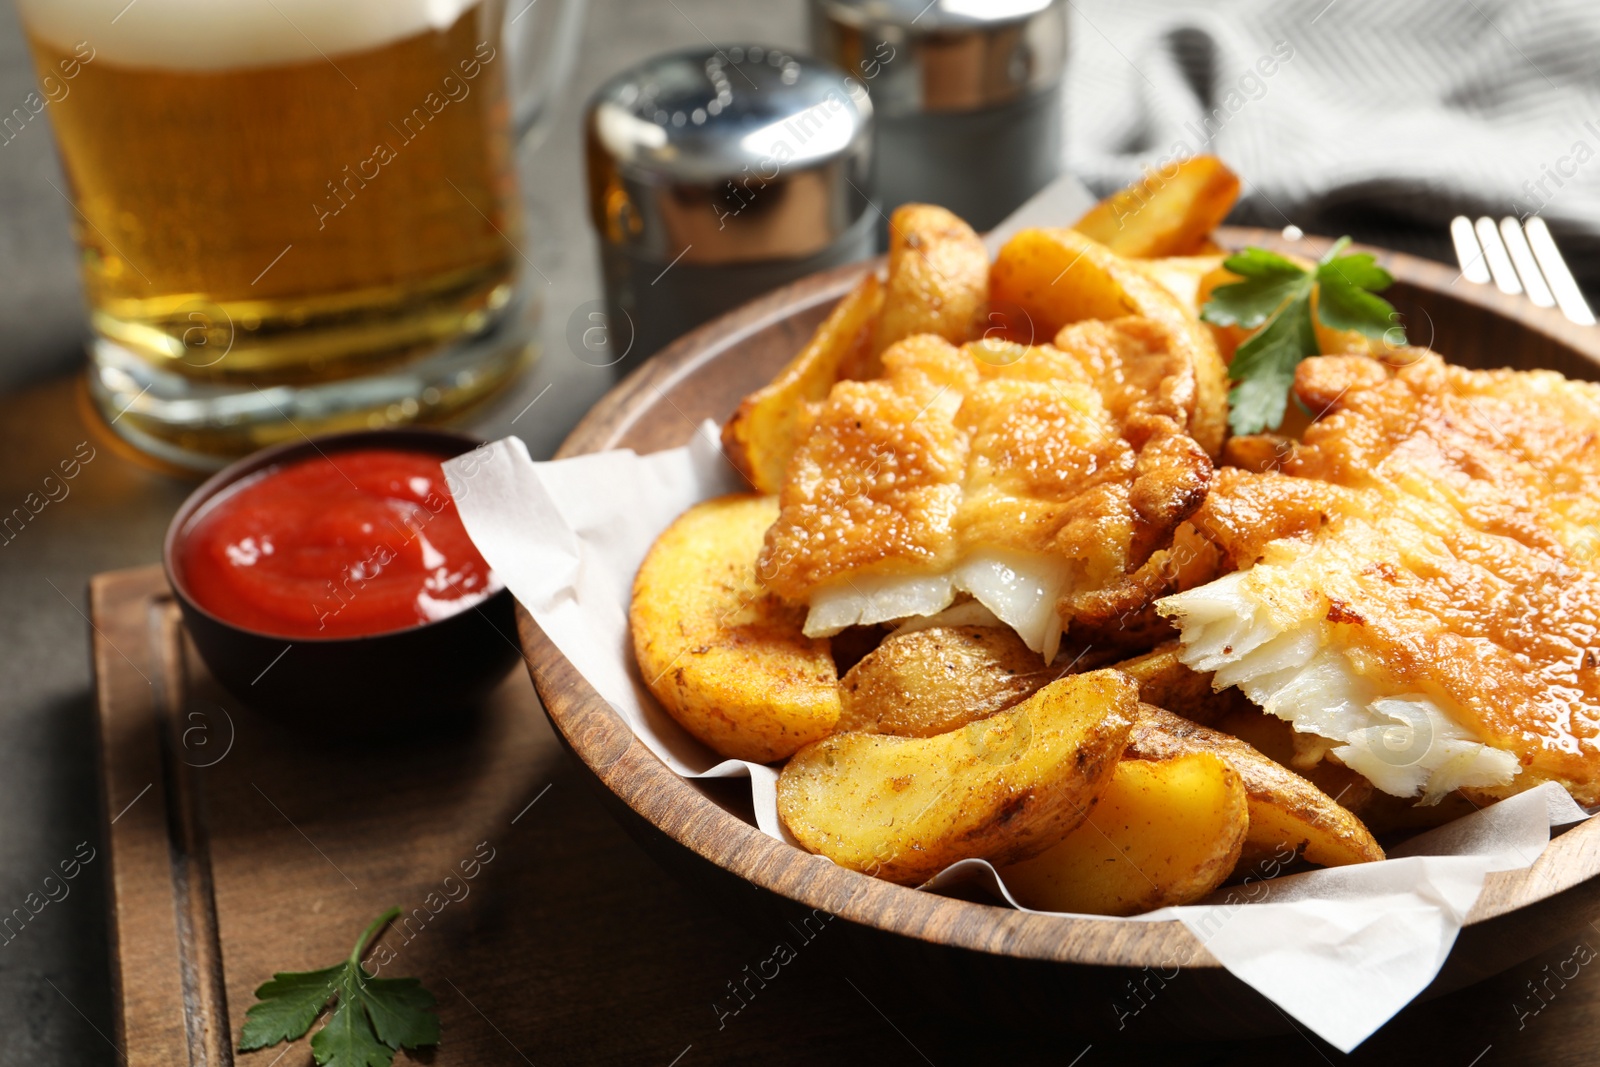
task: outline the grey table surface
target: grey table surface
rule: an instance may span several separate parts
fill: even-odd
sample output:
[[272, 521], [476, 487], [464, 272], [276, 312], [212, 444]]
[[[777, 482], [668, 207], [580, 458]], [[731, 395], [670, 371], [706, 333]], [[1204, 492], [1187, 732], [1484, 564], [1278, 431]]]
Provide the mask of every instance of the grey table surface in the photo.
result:
[[[85, 583], [96, 572], [156, 562], [166, 522], [194, 483], [156, 474], [101, 445], [70, 489], [0, 550], [0, 912], [10, 912], [81, 842], [99, 843]], [[646, 4], [596, 0], [590, 11], [574, 81], [548, 140], [524, 158], [524, 194], [532, 221], [528, 253], [548, 277], [542, 359], [511, 392], [475, 417], [470, 428], [491, 437], [517, 432], [536, 456], [548, 455], [612, 381], [609, 371], [585, 364], [566, 348], [566, 320], [599, 293], [596, 258], [584, 211], [578, 119], [583, 99], [610, 73], [657, 50], [739, 38], [803, 48], [802, 6], [792, 0], [679, 0]], [[0, 149], [0, 511], [19, 503], [57, 463], [90, 437], [80, 413], [76, 377], [82, 363], [82, 310], [60, 174], [48, 126], [36, 121]], [[0, 1065], [114, 1064], [103, 865], [91, 864], [68, 898], [49, 907], [0, 949]], [[1517, 1014], [1542, 966], [1573, 954], [1568, 943], [1498, 979], [1429, 1006], [1414, 1008], [1356, 1057], [1365, 1062], [1416, 1060], [1462, 1064], [1592, 1062], [1587, 1039], [1600, 1008], [1600, 982], [1586, 973], [1532, 1021]], [[854, 1012], [877, 1039], [817, 1056], [833, 1063], [867, 1057], [898, 1062], [970, 1062], [975, 1056], [880, 1018], [860, 1000], [826, 997], [798, 981], [790, 1002], [763, 1023], [774, 1045], [787, 1039], [786, 1013], [802, 1023], [807, 1012]], [[23, 100], [35, 83], [24, 40], [10, 4], [0, 4], [0, 112]], [[1343, 1057], [1322, 1045], [1295, 1037], [1283, 1043], [1189, 1051], [1173, 1060], [1234, 1063]], [[613, 1026], [612, 1007], [598, 990], [592, 1027]], [[1442, 244], [1394, 235], [1394, 242], [1439, 255]], [[1073, 1046], [1044, 1057], [1065, 1064], [1081, 1052]], [[1083, 1062], [1117, 1062], [1104, 1048]], [[602, 923], [605, 916], [573, 915], [572, 923]], [[1574, 944], [1595, 936], [1586, 929], [1574, 935]]]

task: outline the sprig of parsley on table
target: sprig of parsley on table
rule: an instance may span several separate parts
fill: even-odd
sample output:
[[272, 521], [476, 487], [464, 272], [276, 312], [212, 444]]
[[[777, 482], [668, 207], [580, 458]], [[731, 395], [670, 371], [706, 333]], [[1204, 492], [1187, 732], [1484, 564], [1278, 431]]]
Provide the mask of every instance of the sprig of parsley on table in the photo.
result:
[[1235, 434], [1256, 433], [1282, 423], [1297, 364], [1305, 357], [1319, 352], [1312, 316], [1312, 293], [1316, 288], [1316, 314], [1328, 328], [1355, 331], [1377, 340], [1398, 331], [1398, 343], [1405, 343], [1393, 306], [1374, 293], [1388, 288], [1394, 280], [1368, 253], [1342, 254], [1351, 239], [1342, 236], [1310, 272], [1285, 257], [1254, 246], [1226, 258], [1222, 266], [1243, 280], [1215, 288], [1202, 310], [1202, 319], [1216, 325], [1260, 329], [1237, 348], [1229, 370], [1235, 385], [1230, 393], [1229, 425]]
[[311, 1040], [315, 1062], [324, 1067], [390, 1067], [396, 1050], [438, 1044], [440, 1032], [434, 997], [414, 978], [380, 979], [369, 974], [360, 962], [373, 935], [401, 912], [397, 907], [384, 912], [364, 931], [347, 958], [339, 964], [319, 971], [278, 973], [254, 992], [258, 1002], [249, 1008], [238, 1045], [241, 1051], [255, 1050], [304, 1036], [333, 999], [337, 1000], [324, 1025]]

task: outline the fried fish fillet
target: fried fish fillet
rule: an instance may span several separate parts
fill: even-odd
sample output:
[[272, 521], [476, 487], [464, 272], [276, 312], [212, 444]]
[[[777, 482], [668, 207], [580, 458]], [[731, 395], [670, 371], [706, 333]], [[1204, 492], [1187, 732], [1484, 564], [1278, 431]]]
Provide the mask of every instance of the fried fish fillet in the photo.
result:
[[1417, 352], [1398, 370], [1364, 356], [1320, 357], [1301, 363], [1294, 391], [1318, 417], [1273, 471], [1222, 470], [1193, 523], [1235, 568], [1232, 574], [1157, 604], [1181, 627], [1185, 663], [1216, 675], [1301, 731], [1325, 737], [1333, 755], [1388, 793], [1434, 801], [1459, 788], [1494, 798], [1556, 780], [1584, 804], [1600, 803], [1600, 387], [1548, 372], [1476, 371], [1448, 366], [1435, 353]]
[[833, 634], [849, 626], [933, 614], [968, 592], [1049, 660], [1072, 618], [1120, 603], [1114, 590], [1134, 589], [1136, 608], [1154, 598], [1147, 586], [1133, 579], [1204, 497], [1213, 472], [1209, 457], [1168, 412], [1185, 402], [1148, 385], [1137, 369], [1165, 350], [1163, 326], [1131, 318], [1067, 328], [1054, 345], [1028, 346], [988, 341], [957, 347], [934, 335], [913, 335], [884, 352], [884, 378], [839, 382], [816, 412], [808, 436], [789, 463], [777, 520], [767, 533], [759, 568], [766, 585], [790, 601], [808, 603], [807, 635]]

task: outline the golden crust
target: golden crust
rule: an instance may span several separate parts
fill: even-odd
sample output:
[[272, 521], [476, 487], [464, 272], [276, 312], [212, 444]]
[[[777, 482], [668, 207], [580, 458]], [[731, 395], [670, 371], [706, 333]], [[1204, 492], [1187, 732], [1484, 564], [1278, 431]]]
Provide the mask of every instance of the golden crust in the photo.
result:
[[975, 371], [955, 347], [929, 334], [903, 341], [885, 354], [886, 377], [875, 381], [838, 383], [818, 411], [810, 434], [791, 459], [780, 497], [780, 514], [766, 535], [758, 568], [768, 588], [793, 601], [804, 602], [812, 588], [842, 575], [889, 563], [909, 568], [944, 569], [955, 560], [955, 513], [960, 504], [970, 443], [954, 416], [964, 394], [976, 381]]
[[[1097, 380], [1081, 351], [989, 343], [959, 348], [924, 334], [893, 345], [884, 355], [885, 378], [869, 382], [840, 382], [819, 409], [811, 433], [790, 464], [780, 499], [781, 513], [766, 538], [760, 568], [769, 588], [792, 601], [806, 601], [817, 586], [866, 574], [940, 574], [977, 549], [1002, 549], [1059, 559], [1071, 572], [1071, 591], [1059, 604], [1067, 622], [1096, 590], [1124, 587], [1135, 595], [1117, 600], [1120, 610], [1139, 611], [1159, 585], [1128, 581], [1203, 499], [1213, 471], [1208, 454], [1152, 406], [1138, 411], [1136, 440], [1130, 440], [1106, 396], [1117, 398], [1126, 416], [1143, 402], [1126, 398], [1127, 379]], [[1139, 320], [1123, 320], [1094, 331], [1103, 354], [1121, 335], [1129, 347], [1145, 348], [1155, 334]]]
[[1524, 769], [1504, 792], [1555, 779], [1585, 803], [1600, 802], [1600, 489], [1600, 387], [1547, 372], [1474, 371], [1448, 366], [1433, 353], [1410, 353], [1410, 364], [1393, 370], [1364, 356], [1325, 357], [1304, 361], [1296, 379], [1296, 394], [1324, 410], [1275, 473], [1220, 472], [1210, 497], [1192, 519], [1238, 567], [1257, 565], [1251, 579], [1285, 619], [1313, 614], [1328, 621], [1335, 641], [1386, 694], [1425, 694], [1485, 745], [1515, 754]]

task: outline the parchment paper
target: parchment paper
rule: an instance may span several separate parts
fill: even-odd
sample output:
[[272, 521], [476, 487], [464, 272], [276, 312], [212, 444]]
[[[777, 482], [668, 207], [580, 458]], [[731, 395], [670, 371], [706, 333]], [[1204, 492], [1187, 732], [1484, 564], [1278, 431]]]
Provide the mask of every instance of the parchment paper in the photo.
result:
[[[758, 828], [793, 845], [776, 815], [774, 767], [719, 757], [687, 734], [650, 696], [634, 665], [626, 622], [632, 582], [642, 558], [661, 530], [693, 503], [743, 487], [719, 449], [717, 426], [707, 422], [686, 447], [642, 456], [618, 451], [534, 464], [520, 439], [506, 438], [444, 464], [466, 530], [486, 559], [565, 656], [665, 764], [685, 778], [749, 777]], [[1212, 901], [1117, 921], [1181, 920], [1225, 967], [1329, 1043], [1348, 1053], [1426, 987], [1440, 970], [1489, 872], [1528, 867], [1548, 843], [1551, 828], [1587, 817], [1559, 785], [1544, 785], [1409, 841], [1384, 862], [1264, 879], [1223, 891]], [[969, 859], [942, 872], [930, 888], [976, 878], [1016, 906], [991, 864]]]

